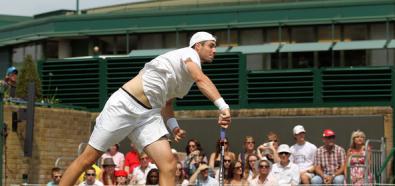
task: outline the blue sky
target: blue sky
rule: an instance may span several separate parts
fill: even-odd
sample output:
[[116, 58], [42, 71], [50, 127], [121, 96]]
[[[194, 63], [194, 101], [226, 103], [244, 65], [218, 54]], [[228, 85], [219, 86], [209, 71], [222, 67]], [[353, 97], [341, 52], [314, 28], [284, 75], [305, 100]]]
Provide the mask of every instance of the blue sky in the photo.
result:
[[[42, 13], [55, 10], [62, 9], [67, 9], [76, 10], [76, 0], [0, 0], [0, 14], [7, 15], [12, 15], [31, 16]], [[80, 5], [80, 9], [84, 9], [88, 8], [104, 6], [110, 5], [121, 4], [131, 2], [145, 1], [143, 0], [79, 0]]]

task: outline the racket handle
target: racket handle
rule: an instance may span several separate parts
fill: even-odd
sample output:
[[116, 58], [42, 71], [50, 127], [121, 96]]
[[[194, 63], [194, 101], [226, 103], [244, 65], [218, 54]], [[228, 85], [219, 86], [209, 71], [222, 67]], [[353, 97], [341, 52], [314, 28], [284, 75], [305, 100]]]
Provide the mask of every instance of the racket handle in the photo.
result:
[[221, 128], [220, 133], [220, 137], [221, 141], [225, 139], [225, 128]]

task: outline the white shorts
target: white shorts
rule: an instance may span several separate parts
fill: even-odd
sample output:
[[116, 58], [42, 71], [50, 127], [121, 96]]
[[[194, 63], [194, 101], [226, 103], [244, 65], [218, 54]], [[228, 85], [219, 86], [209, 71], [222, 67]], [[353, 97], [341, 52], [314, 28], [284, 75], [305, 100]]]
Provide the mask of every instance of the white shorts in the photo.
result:
[[135, 144], [137, 149], [141, 152], [146, 146], [156, 141], [162, 137], [169, 134], [164, 123], [160, 112], [160, 108], [152, 109], [148, 109], [132, 98], [132, 96], [123, 89], [120, 89], [113, 93], [106, 103], [102, 111], [96, 119], [96, 124], [89, 141], [89, 145], [98, 150], [104, 152], [111, 146], [122, 141], [127, 135], [134, 145]]

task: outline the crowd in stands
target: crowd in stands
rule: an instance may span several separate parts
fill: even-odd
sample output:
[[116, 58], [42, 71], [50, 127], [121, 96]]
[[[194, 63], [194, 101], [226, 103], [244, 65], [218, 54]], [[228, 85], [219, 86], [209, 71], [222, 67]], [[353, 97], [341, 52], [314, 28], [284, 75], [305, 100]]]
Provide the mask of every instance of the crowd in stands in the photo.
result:
[[[295, 145], [281, 144], [278, 135], [273, 132], [267, 133], [267, 141], [257, 146], [254, 139], [251, 135], [244, 138], [244, 151], [238, 154], [232, 152], [227, 139], [216, 141], [216, 151], [207, 155], [197, 139], [189, 139], [184, 153], [180, 153], [173, 150], [174, 155], [177, 160], [176, 173], [176, 185], [219, 185], [218, 180], [221, 163], [221, 144], [224, 148], [223, 165], [223, 175], [224, 183], [230, 185], [268, 185], [331, 184], [344, 184], [349, 171], [352, 185], [363, 185], [365, 173], [363, 165], [366, 161], [370, 161], [369, 149], [365, 152], [365, 133], [359, 130], [355, 131], [351, 134], [350, 145], [347, 150], [336, 144], [336, 133], [330, 129], [324, 130], [322, 134], [322, 145], [315, 145], [306, 140], [306, 131], [302, 125], [298, 125], [293, 128]], [[118, 151], [119, 147], [116, 143], [104, 154], [99, 162], [100, 166], [94, 165], [86, 170], [80, 178], [77, 184], [81, 186], [94, 185], [159, 185], [159, 170], [150, 157], [143, 152], [139, 154], [132, 143], [131, 150], [125, 155]], [[52, 173], [53, 180], [47, 185], [55, 185], [59, 182], [61, 175], [61, 169], [53, 168]], [[346, 165], [349, 157], [352, 167], [347, 171]], [[372, 177], [369, 173], [368, 180], [372, 181]]]

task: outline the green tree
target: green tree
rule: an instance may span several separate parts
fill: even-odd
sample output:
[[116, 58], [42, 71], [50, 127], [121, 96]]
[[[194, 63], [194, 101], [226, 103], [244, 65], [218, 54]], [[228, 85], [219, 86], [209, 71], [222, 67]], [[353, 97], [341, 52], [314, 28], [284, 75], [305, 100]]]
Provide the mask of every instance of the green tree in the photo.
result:
[[17, 79], [16, 94], [17, 97], [27, 99], [28, 93], [28, 85], [31, 81], [35, 82], [35, 93], [36, 99], [41, 98], [42, 94], [41, 93], [41, 82], [38, 73], [36, 65], [33, 61], [31, 55], [27, 55], [24, 60], [22, 67], [23, 68], [19, 70]]

